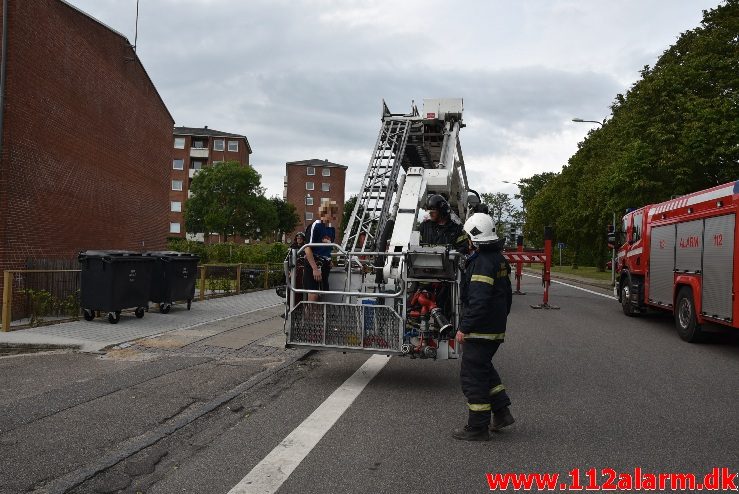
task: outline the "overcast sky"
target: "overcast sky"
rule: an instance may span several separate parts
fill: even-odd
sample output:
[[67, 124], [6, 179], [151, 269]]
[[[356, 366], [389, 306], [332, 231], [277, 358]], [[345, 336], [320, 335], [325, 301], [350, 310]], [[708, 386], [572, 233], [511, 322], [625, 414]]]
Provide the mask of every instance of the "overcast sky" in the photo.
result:
[[[607, 117], [612, 100], [637, 80], [640, 68], [654, 61], [684, 31], [698, 26], [704, 9], [715, 7], [720, 0], [500, 0], [478, 1], [342, 0], [140, 0], [138, 54], [179, 126], [208, 127], [246, 135], [253, 149], [252, 164], [261, 174], [269, 195], [281, 195], [285, 162], [316, 157], [348, 165], [347, 197], [358, 190], [379, 131], [382, 98], [397, 113], [408, 111], [412, 102], [431, 97], [464, 97], [466, 127], [460, 137], [470, 180], [478, 192], [516, 192], [515, 186], [504, 184], [544, 171], [559, 171], [594, 124], [572, 123], [573, 116], [597, 121]], [[69, 0], [72, 4], [134, 40], [136, 0]]]

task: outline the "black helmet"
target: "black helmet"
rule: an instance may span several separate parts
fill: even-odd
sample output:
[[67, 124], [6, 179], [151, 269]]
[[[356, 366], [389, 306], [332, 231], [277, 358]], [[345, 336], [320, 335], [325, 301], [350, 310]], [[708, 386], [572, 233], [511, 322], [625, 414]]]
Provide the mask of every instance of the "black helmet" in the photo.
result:
[[301, 231], [295, 234], [295, 239], [299, 238], [297, 237], [302, 237], [305, 241], [305, 237], [306, 237], [305, 233]]
[[436, 210], [444, 216], [448, 216], [451, 211], [449, 204], [446, 200], [442, 195], [434, 194], [429, 197], [427, 201], [427, 210]]

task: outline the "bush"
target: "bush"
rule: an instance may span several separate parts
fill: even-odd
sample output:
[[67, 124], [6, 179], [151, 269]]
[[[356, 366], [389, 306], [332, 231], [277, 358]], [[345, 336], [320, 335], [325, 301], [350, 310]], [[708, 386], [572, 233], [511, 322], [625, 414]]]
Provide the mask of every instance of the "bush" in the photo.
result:
[[283, 263], [289, 249], [288, 245], [281, 243], [239, 244], [230, 243], [208, 244], [180, 239], [171, 239], [168, 243], [168, 248], [173, 251], [194, 253], [200, 257], [202, 263], [231, 263], [254, 264]]

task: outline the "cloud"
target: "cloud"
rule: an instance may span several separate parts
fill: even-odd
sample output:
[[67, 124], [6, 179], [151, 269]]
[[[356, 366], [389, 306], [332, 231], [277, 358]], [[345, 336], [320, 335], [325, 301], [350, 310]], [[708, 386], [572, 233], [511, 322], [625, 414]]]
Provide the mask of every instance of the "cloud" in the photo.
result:
[[[537, 172], [559, 170], [591, 127], [570, 122], [573, 117], [600, 120], [608, 116], [613, 98], [636, 80], [643, 64], [652, 62], [684, 30], [697, 26], [703, 9], [715, 6], [716, 0], [594, 1], [585, 3], [573, 0], [469, 2], [370, 0], [148, 0], [140, 4], [138, 53], [179, 125], [208, 127], [247, 135], [254, 150], [252, 161], [271, 195], [281, 195], [285, 162], [310, 158], [326, 159], [349, 165], [347, 196], [358, 190], [379, 130], [382, 98], [397, 112], [408, 110], [413, 99], [420, 107], [423, 97], [464, 97], [466, 126], [461, 137], [470, 175], [484, 192], [516, 189], [499, 181], [514, 181]], [[75, 5], [133, 39], [135, 0], [70, 0]]]

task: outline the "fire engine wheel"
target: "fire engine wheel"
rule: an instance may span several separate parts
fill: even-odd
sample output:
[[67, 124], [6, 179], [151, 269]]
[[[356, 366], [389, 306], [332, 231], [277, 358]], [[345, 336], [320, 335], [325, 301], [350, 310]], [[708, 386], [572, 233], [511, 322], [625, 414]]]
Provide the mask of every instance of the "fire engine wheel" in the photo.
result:
[[698, 342], [705, 340], [705, 335], [697, 321], [695, 308], [695, 304], [693, 299], [692, 290], [688, 287], [682, 287], [678, 293], [675, 306], [675, 320], [678, 333], [681, 338], [688, 342]]
[[628, 273], [623, 281], [623, 285], [621, 297], [622, 309], [625, 315], [631, 317], [635, 316], [638, 312], [634, 307], [631, 301], [632, 287], [631, 281], [631, 277]]
[[88, 321], [92, 321], [95, 317], [95, 311], [91, 309], [84, 309], [83, 314], [85, 320]]

